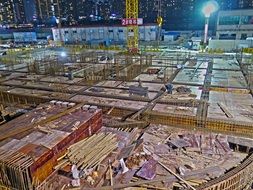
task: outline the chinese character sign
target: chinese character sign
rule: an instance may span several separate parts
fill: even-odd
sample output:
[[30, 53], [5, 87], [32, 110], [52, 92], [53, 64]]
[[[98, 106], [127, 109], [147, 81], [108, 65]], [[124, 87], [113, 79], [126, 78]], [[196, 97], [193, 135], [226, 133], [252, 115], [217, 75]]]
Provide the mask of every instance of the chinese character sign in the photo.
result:
[[139, 19], [135, 18], [125, 18], [123, 19], [122, 20], [122, 26], [126, 26], [133, 25], [131, 26], [138, 25], [142, 25], [143, 23], [143, 19], [137, 18]]

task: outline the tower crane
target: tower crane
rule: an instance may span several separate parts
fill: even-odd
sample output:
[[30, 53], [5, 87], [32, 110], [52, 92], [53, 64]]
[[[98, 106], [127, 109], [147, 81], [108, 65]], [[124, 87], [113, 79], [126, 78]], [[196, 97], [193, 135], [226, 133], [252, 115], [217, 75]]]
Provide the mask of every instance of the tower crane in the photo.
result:
[[158, 26], [157, 41], [157, 46], [159, 47], [161, 39], [161, 34], [163, 21], [162, 14], [162, 0], [157, 0], [157, 22]]
[[126, 0], [126, 18], [127, 24], [124, 25], [127, 25], [127, 44], [128, 52], [131, 53], [138, 53], [139, 49], [138, 48], [139, 38], [138, 19], [138, 0]]

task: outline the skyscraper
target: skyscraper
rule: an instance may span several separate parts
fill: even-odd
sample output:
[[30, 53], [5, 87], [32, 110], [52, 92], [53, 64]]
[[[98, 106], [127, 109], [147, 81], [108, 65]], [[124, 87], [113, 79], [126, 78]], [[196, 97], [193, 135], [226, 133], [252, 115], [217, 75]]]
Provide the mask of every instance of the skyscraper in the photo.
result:
[[112, 9], [111, 4], [109, 1], [103, 1], [105, 2], [99, 1], [97, 4], [97, 12], [99, 17], [101, 17], [101, 19], [105, 20], [109, 20], [109, 18], [111, 14]]
[[115, 14], [117, 18], [122, 18], [125, 14], [125, 2], [124, 0], [122, 1], [116, 0], [112, 0], [110, 1], [112, 6], [111, 5], [112, 12], [111, 10], [112, 14]]
[[94, 3], [92, 0], [77, 0], [76, 5], [77, 9], [76, 10], [78, 16], [78, 20], [83, 20], [88, 19], [90, 15], [95, 14]]
[[[111, 18], [117, 19], [125, 17], [125, 0], [0, 0], [0, 23], [28, 23], [36, 19], [38, 19], [45, 23], [53, 21], [56, 22], [59, 18], [64, 25], [90, 24], [90, 20], [94, 21], [101, 20], [100, 22], [107, 21]], [[162, 8], [161, 13], [164, 21], [163, 27], [170, 30], [197, 30], [202, 29], [204, 20], [201, 10], [203, 5], [207, 0], [161, 0]], [[144, 19], [144, 22], [148, 23], [152, 23], [156, 22], [158, 13], [156, 0], [139, 0], [139, 17]], [[244, 9], [253, 8], [253, 0], [216, 0], [220, 6], [220, 10]], [[217, 13], [212, 15], [210, 20], [212, 28]]]
[[21, 23], [25, 23], [26, 21], [25, 11], [24, 4], [23, 0], [1, 0], [0, 3], [0, 21], [3, 23], [10, 24], [14, 24], [14, 23], [18, 24]]
[[24, 4], [23, 0], [13, 0], [14, 12], [15, 23], [26, 23], [26, 17]]
[[242, 9], [244, 9], [253, 8], [253, 1], [251, 0], [238, 0], [238, 7]]
[[14, 14], [13, 5], [11, 1], [1, 0], [0, 3], [0, 20], [2, 24], [8, 24], [13, 23], [15, 22], [15, 18]]
[[77, 1], [79, 0], [61, 0], [60, 3], [60, 9], [61, 9], [60, 11], [61, 15], [60, 15], [62, 20], [66, 21], [68, 25], [73, 25], [77, 24], [78, 14], [79, 14], [77, 10]]
[[36, 0], [36, 7], [37, 13], [39, 18], [45, 21], [46, 20], [53, 16], [58, 17], [60, 16], [60, 9], [59, 9], [61, 6], [61, 0]]
[[35, 0], [24, 0], [24, 6], [26, 18], [26, 20], [28, 23], [36, 19], [37, 17], [36, 7]]

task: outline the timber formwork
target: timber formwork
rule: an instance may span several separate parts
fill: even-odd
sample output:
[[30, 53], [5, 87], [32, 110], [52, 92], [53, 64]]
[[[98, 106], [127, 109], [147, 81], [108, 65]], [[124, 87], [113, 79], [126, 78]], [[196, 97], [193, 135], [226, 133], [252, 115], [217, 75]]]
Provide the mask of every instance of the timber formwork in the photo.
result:
[[34, 96], [33, 95], [29, 95], [25, 94], [26, 95], [19, 94], [15, 94], [4, 91], [0, 91], [0, 102], [2, 102], [4, 104], [16, 104], [14, 103], [29, 105], [27, 104], [34, 105], [38, 105], [38, 104], [47, 102], [52, 99], [50, 99], [50, 98]]
[[[239, 122], [226, 120], [206, 118], [202, 120], [196, 116], [190, 116], [164, 113], [153, 111], [148, 110], [141, 114], [140, 120], [144, 120], [150, 123], [168, 125], [176, 127], [181, 127], [191, 129], [199, 129], [203, 128], [203, 130], [209, 130], [209, 131], [225, 133], [244, 136], [247, 137], [253, 137], [253, 124], [249, 122]], [[55, 99], [53, 98], [45, 98], [28, 95], [23, 95], [13, 94], [5, 92], [0, 93], [4, 96], [0, 96], [0, 102], [8, 102], [13, 103], [24, 102], [27, 104], [36, 104], [45, 102]], [[134, 113], [139, 110], [133, 109], [128, 109], [115, 105], [115, 107], [110, 106], [101, 104], [96, 104], [96, 106], [99, 106], [105, 113], [112, 109], [110, 113], [111, 116], [119, 117], [123, 117]], [[199, 128], [199, 122], [201, 121], [203, 127]], [[67, 99], [62, 98], [61, 101], [67, 101]], [[86, 102], [75, 102], [78, 103], [88, 103]], [[5, 97], [2, 100], [1, 97]]]
[[[67, 109], [71, 112], [62, 112], [60, 117], [49, 121], [43, 124], [40, 124], [39, 128], [34, 128], [30, 132], [13, 135], [4, 141], [0, 145], [0, 185], [21, 190], [32, 190], [41, 184], [54, 170], [53, 168], [57, 165], [57, 158], [63, 155], [71, 144], [75, 143], [97, 132], [102, 127], [102, 110], [96, 109], [87, 111], [77, 107]], [[41, 117], [37, 116], [37, 111], [41, 111], [44, 115], [48, 110], [60, 110], [62, 106], [48, 104], [50, 105], [43, 105], [34, 112], [29, 113], [23, 117], [34, 118], [32, 121], [41, 119]], [[20, 131], [32, 122], [31, 121], [31, 119], [27, 119], [22, 122], [22, 120], [18, 123]], [[1, 129], [8, 131], [10, 125], [15, 124], [15, 120], [2, 126]]]
[[166, 125], [177, 127], [185, 128], [195, 130], [201, 130], [201, 129], [210, 131], [236, 135], [248, 137], [253, 137], [253, 123], [247, 122], [234, 122], [223, 120], [219, 120], [207, 118], [208, 119], [203, 120], [204, 127], [199, 127], [199, 118], [195, 116], [188, 116], [173, 114], [169, 114], [152, 111], [148, 111], [143, 114], [144, 121], [145, 120], [150, 122], [150, 123]]

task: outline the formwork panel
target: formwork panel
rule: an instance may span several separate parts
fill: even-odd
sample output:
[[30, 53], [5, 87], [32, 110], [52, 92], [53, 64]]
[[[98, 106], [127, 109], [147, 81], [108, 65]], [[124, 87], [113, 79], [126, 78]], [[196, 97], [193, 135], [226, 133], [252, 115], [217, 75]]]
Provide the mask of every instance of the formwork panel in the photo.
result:
[[[158, 124], [168, 125], [178, 127], [193, 129], [198, 129], [211, 131], [216, 132], [227, 133], [242, 136], [249, 137], [253, 137], [253, 123], [249, 122], [233, 122], [225, 120], [218, 120], [212, 119], [200, 120], [196, 117], [192, 116], [188, 116], [171, 114], [160, 113], [158, 112], [152, 111], [150, 112], [146, 112], [143, 117], [148, 121], [151, 123]], [[203, 122], [203, 127], [201, 128], [197, 127], [199, 122]]]
[[[63, 155], [68, 147], [72, 144], [89, 136], [97, 132], [102, 126], [102, 110], [96, 109], [86, 111], [78, 108], [71, 111], [71, 113], [67, 113], [60, 117], [52, 121], [50, 121], [41, 125], [41, 129], [49, 130], [51, 132], [43, 132], [43, 136], [35, 131], [31, 131], [30, 133], [19, 140], [13, 139], [17, 145], [20, 144], [20, 146], [14, 146], [13, 150], [11, 146], [2, 145], [1, 143], [0, 150], [1, 155], [0, 158], [0, 175], [5, 176], [6, 180], [0, 182], [0, 184], [7, 187], [16, 188], [17, 184], [21, 187], [22, 190], [33, 189], [31, 183], [36, 186], [43, 182], [54, 170], [54, 168], [57, 164], [57, 158]], [[9, 162], [10, 158], [15, 158], [15, 160], [19, 160], [19, 162]], [[40, 136], [40, 138], [35, 139], [36, 136]], [[29, 134], [33, 138], [29, 139]], [[25, 163], [23, 159], [28, 159]], [[20, 167], [23, 171], [19, 172]], [[61, 108], [58, 106], [54, 106], [56, 107]]]

